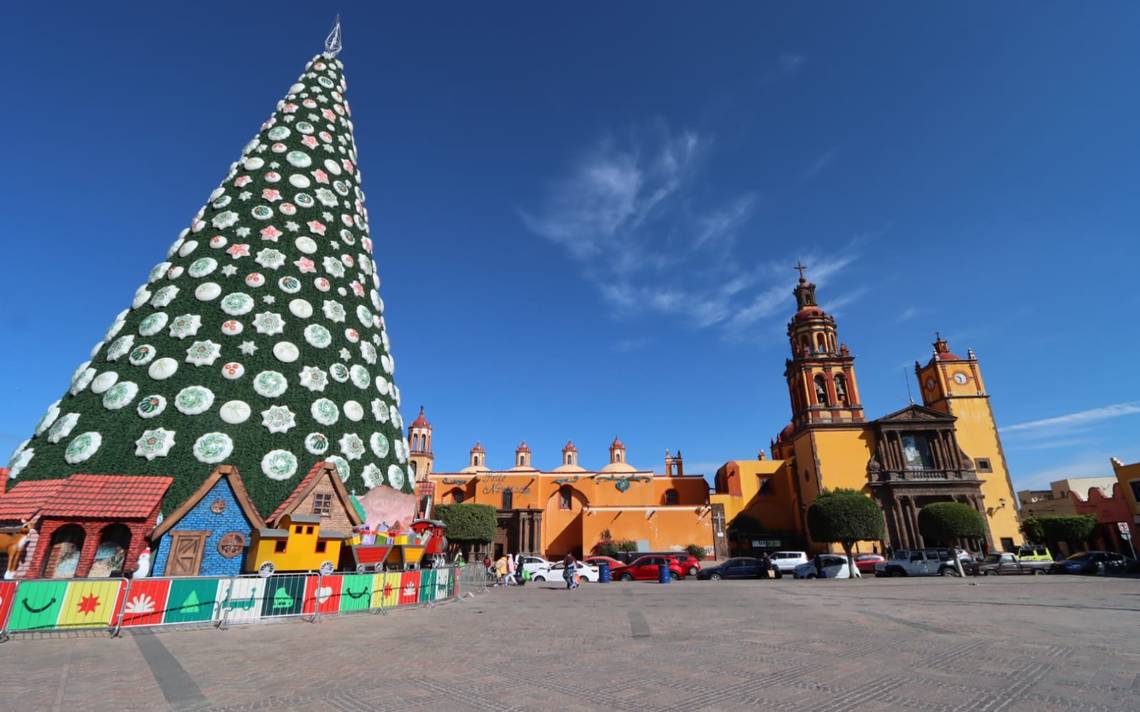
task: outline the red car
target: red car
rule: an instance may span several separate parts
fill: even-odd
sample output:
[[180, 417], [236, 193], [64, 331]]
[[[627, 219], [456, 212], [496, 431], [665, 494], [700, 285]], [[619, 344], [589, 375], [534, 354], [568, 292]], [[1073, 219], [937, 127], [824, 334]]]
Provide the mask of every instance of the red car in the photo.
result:
[[865, 553], [863, 554], [858, 554], [853, 557], [856, 567], [860, 573], [869, 574], [875, 574], [875, 567], [876, 563], [885, 561], [885, 558], [880, 555], [871, 553]]
[[701, 568], [700, 560], [691, 554], [684, 552], [668, 555], [679, 563], [685, 573], [691, 576], [695, 576], [700, 572]]
[[603, 563], [607, 564], [612, 572], [617, 567], [624, 566], [624, 563], [608, 556], [591, 556], [584, 559], [584, 562], [591, 565], [598, 566]]
[[667, 564], [673, 581], [677, 581], [685, 577], [686, 571], [675, 558], [664, 556], [643, 556], [626, 565], [616, 567], [612, 572], [613, 579], [622, 581], [643, 580], [657, 581], [659, 577], [658, 568], [660, 564]]

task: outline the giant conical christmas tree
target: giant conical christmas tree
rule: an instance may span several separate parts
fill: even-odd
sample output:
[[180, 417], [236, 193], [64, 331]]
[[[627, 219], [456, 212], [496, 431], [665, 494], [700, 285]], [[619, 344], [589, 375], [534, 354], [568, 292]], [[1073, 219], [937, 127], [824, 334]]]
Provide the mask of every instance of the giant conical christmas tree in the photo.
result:
[[168, 512], [192, 493], [218, 462], [236, 465], [255, 504], [266, 514], [287, 497], [314, 461], [334, 461], [349, 489], [361, 491], [384, 483], [408, 492], [411, 486], [389, 342], [367, 220], [341, 62], [338, 23], [323, 52], [312, 60], [186, 229], [178, 237], [84, 363], [76, 369], [66, 393], [48, 409], [32, 437], [17, 449], [10, 464], [12, 478], [37, 479], [60, 478], [76, 472], [175, 476], [163, 506]]

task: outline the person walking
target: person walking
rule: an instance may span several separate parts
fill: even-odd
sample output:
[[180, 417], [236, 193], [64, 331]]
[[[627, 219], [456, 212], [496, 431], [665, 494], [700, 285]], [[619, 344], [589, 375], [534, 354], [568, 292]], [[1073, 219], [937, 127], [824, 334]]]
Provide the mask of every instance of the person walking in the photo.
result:
[[507, 554], [507, 568], [506, 585], [516, 585], [515, 575], [516, 573], [516, 555]]
[[564, 568], [564, 576], [567, 586], [567, 591], [577, 587], [576, 576], [576, 561], [574, 557], [571, 553], [567, 553], [563, 560]]
[[508, 563], [507, 565], [508, 558], [506, 554], [503, 554], [495, 563], [495, 573], [497, 581], [497, 584], [501, 583], [505, 585], [505, 579], [508, 572]]

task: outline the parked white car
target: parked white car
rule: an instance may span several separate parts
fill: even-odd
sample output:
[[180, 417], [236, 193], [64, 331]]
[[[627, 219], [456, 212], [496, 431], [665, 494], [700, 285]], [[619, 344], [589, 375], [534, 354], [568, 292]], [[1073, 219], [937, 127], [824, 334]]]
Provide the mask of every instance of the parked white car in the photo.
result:
[[[795, 567], [793, 573], [795, 579], [828, 578], [838, 578], [843, 579], [852, 577], [845, 556], [822, 554], [818, 556], [822, 561], [822, 576], [818, 575], [820, 571], [814, 560]], [[862, 578], [860, 572], [856, 568], [853, 576]]]
[[521, 555], [520, 558], [522, 562], [522, 569], [533, 574], [537, 571], [546, 569], [553, 565], [553, 562], [549, 561], [537, 556], [529, 555]]
[[[548, 581], [555, 581], [559, 582], [564, 581], [564, 573], [565, 567], [563, 562], [556, 562], [544, 568], [532, 570], [532, 580], [537, 582]], [[576, 575], [580, 576], [583, 581], [590, 582], [598, 582], [599, 578], [599, 570], [597, 566], [586, 564], [579, 562], [576, 566], [575, 571]]]
[[889, 559], [875, 563], [875, 575], [879, 577], [916, 576], [959, 576], [959, 570], [954, 560], [957, 555], [961, 561], [961, 554], [946, 548], [929, 548], [927, 549], [899, 549], [894, 551]]
[[794, 572], [795, 568], [800, 565], [808, 562], [808, 558], [806, 552], [802, 551], [778, 551], [771, 554], [769, 557], [772, 567], [779, 570], [783, 573]]

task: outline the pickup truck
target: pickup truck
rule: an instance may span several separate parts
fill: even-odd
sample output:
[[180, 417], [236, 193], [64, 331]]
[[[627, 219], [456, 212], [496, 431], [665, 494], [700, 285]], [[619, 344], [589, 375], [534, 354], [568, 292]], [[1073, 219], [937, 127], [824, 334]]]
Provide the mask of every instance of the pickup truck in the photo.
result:
[[1053, 561], [1037, 561], [1020, 559], [1015, 554], [1007, 552], [997, 552], [988, 555], [980, 561], [969, 565], [967, 572], [972, 575], [1043, 575], [1047, 573]]

